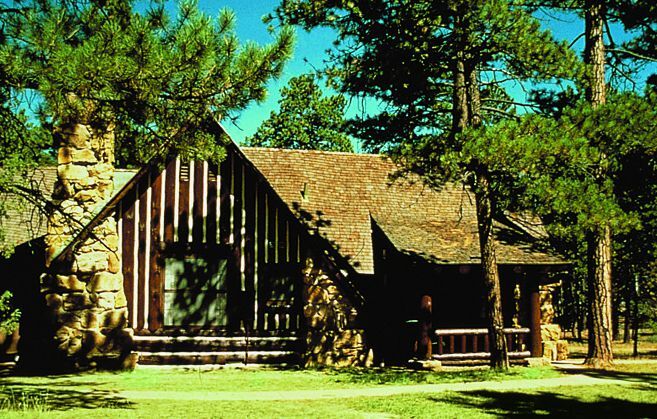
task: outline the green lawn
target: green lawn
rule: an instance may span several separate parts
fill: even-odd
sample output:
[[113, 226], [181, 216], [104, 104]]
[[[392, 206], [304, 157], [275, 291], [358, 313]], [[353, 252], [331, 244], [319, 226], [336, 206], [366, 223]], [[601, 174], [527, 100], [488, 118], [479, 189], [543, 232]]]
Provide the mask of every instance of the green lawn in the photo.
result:
[[536, 368], [512, 367], [508, 374], [499, 374], [486, 369], [436, 373], [389, 368], [379, 369], [330, 369], [318, 370], [314, 369], [302, 370], [251, 369], [231, 368], [212, 370], [192, 368], [139, 368], [133, 372], [121, 373], [105, 373], [36, 377], [7, 377], [3, 379], [5, 387], [36, 388], [55, 390], [63, 388], [93, 388], [107, 391], [134, 390], [185, 391], [274, 391], [328, 389], [359, 388], [377, 385], [430, 384], [436, 383], [520, 379], [527, 378], [548, 378], [560, 376], [559, 372], [549, 367]]
[[[638, 343], [638, 358], [643, 359], [657, 359], [657, 335], [652, 332], [647, 332], [645, 331], [640, 334], [640, 339]], [[633, 342], [625, 343], [621, 341], [613, 341], [613, 351], [615, 359], [632, 359], [633, 349]], [[585, 338], [583, 341], [578, 341], [574, 339], [569, 339], [569, 352], [571, 358], [584, 358], [587, 353], [587, 343]]]
[[622, 365], [613, 371], [593, 374], [633, 380], [637, 383], [630, 386], [605, 385], [553, 388], [501, 392], [490, 389], [477, 391], [318, 400], [290, 401], [231, 401], [148, 399], [129, 400], [120, 396], [119, 391], [139, 391], [150, 390], [186, 392], [213, 391], [268, 391], [357, 388], [389, 385], [555, 377], [561, 374], [549, 368], [514, 368], [509, 376], [483, 371], [432, 373], [409, 372], [402, 370], [350, 370], [346, 371], [324, 370], [293, 371], [228, 369], [215, 371], [158, 369], [140, 369], [131, 373], [114, 374], [104, 373], [41, 377], [2, 377], [0, 383], [0, 417], [142, 417], [175, 417], [196, 418], [219, 417], [318, 417], [324, 418], [379, 417], [487, 417], [515, 415], [526, 416], [536, 413], [575, 417], [657, 417], [657, 363]]

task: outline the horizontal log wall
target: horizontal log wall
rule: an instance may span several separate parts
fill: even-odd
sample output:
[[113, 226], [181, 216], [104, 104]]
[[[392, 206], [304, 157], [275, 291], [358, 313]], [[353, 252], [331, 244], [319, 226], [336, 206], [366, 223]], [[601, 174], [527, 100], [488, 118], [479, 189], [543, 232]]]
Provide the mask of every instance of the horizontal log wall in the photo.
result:
[[[118, 216], [124, 278], [131, 325], [137, 333], [163, 332], [166, 328], [164, 321], [164, 293], [165, 271], [164, 258], [176, 253], [180, 257], [199, 255], [228, 257], [226, 288], [228, 325], [229, 332], [246, 328], [265, 333], [284, 333], [298, 329], [300, 325], [300, 266], [302, 243], [301, 229], [290, 211], [257, 172], [235, 152], [229, 152], [227, 158], [219, 165], [202, 161], [185, 162], [179, 159], [171, 159], [162, 169], [154, 168], [140, 180], [130, 193], [125, 196], [119, 205]], [[291, 288], [287, 294], [281, 292], [289, 282]]]

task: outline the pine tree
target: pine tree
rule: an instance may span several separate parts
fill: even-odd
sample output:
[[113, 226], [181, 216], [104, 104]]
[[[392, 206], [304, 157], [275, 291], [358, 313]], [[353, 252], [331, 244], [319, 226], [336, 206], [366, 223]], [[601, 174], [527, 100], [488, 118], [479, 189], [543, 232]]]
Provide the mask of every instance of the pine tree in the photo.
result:
[[289, 0], [281, 3], [275, 12], [284, 22], [300, 25], [307, 29], [324, 26], [337, 30], [339, 45], [328, 72], [338, 78], [345, 93], [374, 99], [382, 104], [383, 111], [355, 122], [355, 133], [370, 149], [390, 151], [409, 168], [424, 175], [428, 183], [437, 186], [449, 179], [467, 179], [475, 194], [476, 199], [482, 263], [487, 294], [492, 367], [508, 368], [508, 360], [503, 332], [497, 264], [492, 229], [492, 217], [504, 209], [497, 197], [500, 185], [496, 176], [484, 162], [475, 158], [464, 158], [462, 151], [469, 138], [464, 134], [470, 129], [484, 128], [501, 119], [514, 115], [514, 102], [505, 91], [504, 80], [550, 80], [554, 77], [571, 76], [579, 69], [574, 56], [564, 44], [559, 44], [523, 9], [505, 1], [370, 1], [366, 2]]
[[222, 10], [216, 19], [199, 12], [196, 1], [181, 1], [174, 16], [168, 13], [163, 2], [152, 1], [144, 12], [137, 12], [132, 0], [87, 1], [47, 0], [19, 0], [11, 3], [20, 13], [7, 14], [3, 28], [5, 40], [1, 65], [11, 72], [10, 82], [13, 89], [31, 89], [42, 97], [41, 121], [46, 126], [53, 127], [81, 117], [99, 125], [113, 125], [117, 134], [119, 163], [138, 163], [149, 159], [155, 152], [166, 153], [174, 150], [185, 157], [220, 158], [224, 150], [210, 133], [208, 121], [232, 119], [251, 102], [265, 99], [267, 81], [280, 75], [285, 61], [290, 57], [294, 34], [287, 28], [282, 29], [270, 45], [260, 46], [253, 43], [240, 44], [235, 33], [236, 16], [230, 10]]
[[13, 308], [11, 302], [12, 295], [10, 291], [5, 291], [0, 294], [0, 332], [8, 334], [12, 333], [17, 327], [20, 316], [20, 310]]
[[280, 110], [271, 112], [269, 118], [262, 123], [253, 137], [246, 140], [248, 145], [261, 147], [267, 147], [352, 152], [353, 148], [349, 138], [345, 132], [344, 110], [346, 105], [346, 99], [340, 94], [325, 97], [313, 74], [307, 74], [291, 78], [286, 87], [281, 90], [281, 98], [278, 103]]
[[[655, 198], [650, 189], [644, 191], [626, 176], [633, 169], [643, 168], [645, 174], [650, 174], [650, 165], [643, 163], [651, 161], [657, 152], [657, 141], [651, 133], [657, 128], [654, 94], [642, 96], [631, 93], [616, 94], [607, 97], [607, 103], [594, 107], [585, 99], [560, 111], [560, 115], [548, 118], [538, 115], [525, 116], [520, 122], [506, 122], [474, 136], [465, 153], [475, 153], [496, 171], [506, 171], [509, 181], [516, 182], [514, 202], [518, 209], [532, 209], [546, 220], [554, 237], [560, 238], [574, 257], [584, 257], [599, 248], [591, 238], [606, 228], [621, 236], [630, 236], [637, 241], [636, 232], [639, 228], [650, 236], [652, 222], [650, 209]], [[590, 280], [603, 277], [592, 270], [598, 263], [600, 252], [586, 261], [587, 305], [589, 334], [596, 337], [588, 343], [594, 348], [604, 344], [605, 338], [611, 346], [612, 325], [610, 284], [596, 289]], [[591, 356], [590, 365], [600, 368], [609, 366], [611, 353], [602, 349]], [[605, 249], [611, 259], [613, 249]], [[649, 254], [642, 252], [637, 257], [644, 258]], [[599, 175], [604, 168], [604, 179]]]
[[[584, 0], [565, 5], [561, 1], [540, 0], [527, 2], [539, 6], [576, 11], [584, 16], [585, 32], [584, 61], [587, 67], [582, 82], [584, 97], [593, 109], [605, 105], [607, 98], [607, 85], [606, 72], [609, 64], [614, 64], [613, 70], [628, 57], [638, 60], [654, 60], [655, 33], [654, 28], [657, 23], [657, 8], [651, 1], [618, 1]], [[588, 233], [588, 274], [589, 340], [587, 363], [594, 367], [607, 367], [613, 364], [612, 339], [612, 238], [613, 230], [608, 222], [602, 221], [597, 225], [591, 227]], [[593, 164], [597, 183], [601, 187], [611, 181], [608, 172], [611, 165], [605, 152], [601, 152]], [[608, 28], [608, 22], [622, 23], [627, 30], [631, 30], [634, 37], [622, 45], [616, 45]], [[592, 145], [598, 144], [600, 140], [592, 137], [588, 139]], [[612, 115], [611, 119], [617, 121], [621, 115]], [[609, 44], [608, 52], [605, 43], [605, 36]]]
[[[52, 141], [47, 132], [30, 122], [21, 92], [16, 89], [17, 83], [17, 69], [11, 66], [13, 50], [10, 46], [11, 42], [7, 37], [8, 25], [1, 25], [0, 30], [0, 193], [4, 196], [11, 194], [16, 197], [29, 193], [29, 184], [30, 174], [37, 165], [51, 161], [51, 156], [48, 150]], [[7, 243], [3, 232], [0, 227], [0, 255], [6, 256], [13, 252], [12, 243]], [[18, 199], [0, 199], [0, 215], [4, 215], [10, 207], [22, 204]], [[17, 14], [20, 10], [3, 5], [0, 1], [0, 20], [4, 21], [10, 16]]]

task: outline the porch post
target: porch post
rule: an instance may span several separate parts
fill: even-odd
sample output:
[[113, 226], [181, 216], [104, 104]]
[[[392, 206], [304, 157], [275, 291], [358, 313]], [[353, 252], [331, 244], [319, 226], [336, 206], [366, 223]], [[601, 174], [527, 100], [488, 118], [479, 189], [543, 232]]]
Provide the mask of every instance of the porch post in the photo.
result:
[[422, 295], [420, 304], [419, 327], [419, 334], [417, 352], [417, 358], [425, 360], [427, 359], [431, 359], [432, 353], [432, 348], [431, 335], [433, 331], [432, 324], [432, 297], [429, 295]]
[[533, 280], [528, 284], [530, 294], [529, 299], [530, 305], [529, 303], [530, 314], [529, 318], [530, 322], [531, 356], [534, 357], [540, 357], [543, 355], [541, 333], [541, 322], [540, 299], [539, 287], [538, 280]]

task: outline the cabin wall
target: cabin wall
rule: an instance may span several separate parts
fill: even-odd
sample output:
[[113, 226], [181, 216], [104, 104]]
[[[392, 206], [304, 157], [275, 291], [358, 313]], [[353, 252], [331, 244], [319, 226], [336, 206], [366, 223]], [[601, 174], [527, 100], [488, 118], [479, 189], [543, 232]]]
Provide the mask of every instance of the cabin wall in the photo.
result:
[[[249, 163], [234, 151], [229, 151], [227, 158], [219, 165], [201, 161], [185, 162], [174, 158], [162, 168], [154, 168], [142, 179], [132, 193], [123, 198], [117, 211], [127, 300], [129, 309], [129, 323], [137, 333], [169, 333], [173, 329], [183, 332], [243, 333], [247, 327], [250, 332], [265, 334], [294, 334], [301, 326], [301, 262], [304, 258], [303, 237], [290, 211]], [[167, 308], [175, 303], [178, 307], [193, 306], [199, 312], [211, 312], [209, 319], [200, 314], [174, 324], [171, 316], [167, 316]], [[176, 269], [183, 271], [187, 281], [180, 289], [171, 288], [171, 273]]]

